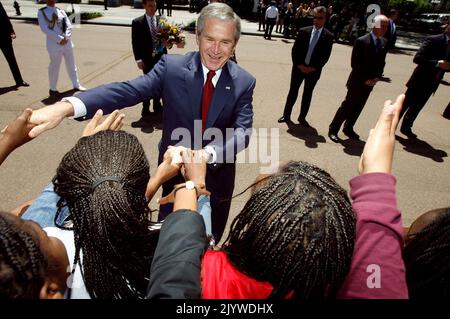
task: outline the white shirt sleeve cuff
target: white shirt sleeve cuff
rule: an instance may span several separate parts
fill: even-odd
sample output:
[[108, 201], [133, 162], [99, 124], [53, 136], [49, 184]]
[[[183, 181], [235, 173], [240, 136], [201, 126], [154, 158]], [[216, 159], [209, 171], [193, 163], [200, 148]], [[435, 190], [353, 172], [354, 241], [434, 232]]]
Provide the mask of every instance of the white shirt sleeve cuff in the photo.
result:
[[209, 155], [210, 153], [210, 158], [207, 163], [207, 164], [211, 164], [216, 163], [217, 159], [217, 154], [215, 150], [212, 146], [208, 145], [204, 147], [204, 149]]
[[138, 63], [142, 62], [142, 59], [138, 59], [140, 60], [136, 60], [136, 63]]
[[72, 104], [74, 111], [74, 115], [71, 117], [68, 118], [73, 119], [85, 116], [87, 115], [87, 110], [85, 105], [79, 98], [75, 97], [72, 96], [72, 97], [63, 98], [62, 101], [66, 101]]

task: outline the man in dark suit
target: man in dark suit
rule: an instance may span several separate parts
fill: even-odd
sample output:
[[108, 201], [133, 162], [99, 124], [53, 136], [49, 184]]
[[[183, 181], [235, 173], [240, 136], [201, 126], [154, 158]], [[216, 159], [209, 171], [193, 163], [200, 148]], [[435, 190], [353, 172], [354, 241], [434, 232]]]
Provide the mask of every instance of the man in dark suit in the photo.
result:
[[[135, 18], [132, 22], [132, 47], [137, 66], [145, 74], [149, 72], [153, 67], [167, 51], [166, 47], [161, 44], [157, 39], [157, 35], [160, 17], [155, 15], [156, 13], [157, 5], [155, 0], [143, 0], [143, 5], [146, 13], [142, 16]], [[143, 103], [143, 107], [141, 113], [142, 117], [150, 115], [150, 100], [145, 100]], [[160, 97], [153, 98], [153, 108], [154, 112], [162, 112]]]
[[[110, 84], [98, 87], [78, 95], [34, 111], [30, 121], [37, 125], [30, 133], [31, 138], [56, 126], [66, 117], [73, 116], [77, 119], [82, 120], [92, 117], [98, 109], [102, 108], [105, 114], [111, 112], [116, 108], [122, 108], [132, 106], [146, 99], [161, 96], [163, 101], [163, 127], [162, 138], [159, 144], [159, 163], [169, 145], [179, 145], [198, 150], [207, 159], [208, 165], [206, 180], [206, 188], [211, 192], [212, 224], [212, 231], [218, 243], [226, 225], [234, 187], [236, 154], [249, 144], [249, 130], [252, 126], [253, 117], [252, 100], [256, 81], [253, 76], [229, 59], [235, 48], [240, 36], [240, 19], [228, 5], [216, 2], [210, 4], [203, 9], [197, 21], [197, 40], [200, 50], [182, 55], [164, 55], [149, 73], [131, 81]], [[163, 196], [171, 192], [178, 180], [173, 180], [163, 185]], [[164, 218], [167, 211], [162, 211], [160, 219]]]
[[309, 123], [305, 120], [310, 107], [313, 91], [316, 84], [320, 77], [322, 69], [327, 62], [331, 53], [334, 36], [324, 27], [326, 20], [326, 8], [322, 6], [314, 8], [314, 19], [313, 26], [307, 27], [300, 29], [292, 50], [292, 55], [293, 67], [292, 67], [290, 88], [284, 109], [283, 115], [278, 121], [279, 123], [286, 122], [291, 122], [290, 118], [292, 110], [297, 98], [299, 89], [304, 79], [305, 82], [301, 105], [300, 115], [298, 119], [299, 123], [304, 126], [309, 127]]
[[418, 115], [430, 97], [437, 89], [445, 73], [450, 71], [450, 25], [448, 25], [444, 33], [428, 37], [423, 43], [415, 56], [413, 62], [418, 64], [406, 85], [408, 88], [405, 94], [405, 100], [401, 111], [400, 118], [405, 114], [400, 130], [403, 134], [411, 138], [418, 137], [412, 131], [413, 124]]
[[398, 10], [394, 9], [390, 10], [389, 18], [388, 27], [386, 32], [384, 36], [387, 40], [387, 46], [389, 50], [395, 48], [395, 45], [397, 37], [397, 28], [395, 22], [397, 20], [398, 16]]
[[334, 142], [338, 144], [339, 140], [337, 134], [344, 122], [343, 134], [352, 139], [359, 139], [359, 135], [354, 130], [355, 123], [363, 109], [374, 86], [381, 77], [383, 73], [387, 51], [387, 41], [383, 36], [387, 30], [388, 18], [383, 15], [377, 15], [374, 20], [372, 31], [368, 34], [356, 39], [352, 52], [351, 63], [352, 70], [350, 74], [346, 85], [348, 90], [345, 99], [337, 111], [329, 127], [328, 137]]
[[15, 56], [12, 44], [12, 40], [16, 38], [16, 34], [10, 21], [2, 4], [0, 2], [0, 46], [3, 53], [7, 61], [17, 86], [24, 86], [28, 88], [29, 84], [25, 82], [22, 78]]

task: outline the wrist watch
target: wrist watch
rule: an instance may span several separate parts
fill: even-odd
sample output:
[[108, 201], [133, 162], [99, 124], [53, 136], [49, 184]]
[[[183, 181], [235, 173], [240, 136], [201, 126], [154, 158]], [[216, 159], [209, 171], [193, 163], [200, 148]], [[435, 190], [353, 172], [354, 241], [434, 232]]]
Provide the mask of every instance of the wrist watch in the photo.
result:
[[186, 181], [185, 185], [186, 189], [190, 190], [195, 189], [195, 183], [192, 181]]
[[179, 189], [184, 188], [188, 189], [189, 190], [195, 190], [196, 192], [197, 197], [198, 197], [203, 194], [209, 195], [209, 192], [207, 192], [204, 184], [200, 184], [196, 185], [194, 182], [189, 180], [184, 183], [176, 185], [175, 184], [174, 191], [174, 195], [176, 195], [176, 193]]

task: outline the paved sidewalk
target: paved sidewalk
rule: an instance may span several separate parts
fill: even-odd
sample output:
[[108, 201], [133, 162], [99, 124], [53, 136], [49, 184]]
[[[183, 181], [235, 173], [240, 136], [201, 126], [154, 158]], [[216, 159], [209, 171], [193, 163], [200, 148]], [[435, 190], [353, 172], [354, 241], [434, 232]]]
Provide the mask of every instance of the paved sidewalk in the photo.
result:
[[[105, 11], [103, 5], [84, 4], [77, 4], [82, 12], [100, 12], [104, 16], [82, 22], [88, 24], [110, 25], [119, 26], [131, 26], [132, 20], [137, 17], [143, 14], [143, 9], [134, 9], [133, 7], [125, 5], [117, 7], [110, 7]], [[2, 0], [3, 5], [8, 15], [11, 19], [32, 20], [37, 20], [37, 12], [39, 8], [45, 6], [45, 4], [37, 4], [32, 0], [22, 0], [19, 2], [22, 15], [17, 17], [13, 4], [13, 0]], [[417, 50], [420, 46], [425, 35], [416, 33], [412, 34], [405, 32], [399, 31], [396, 45], [399, 50]], [[189, 12], [188, 7], [182, 8], [176, 5], [172, 17], [168, 17], [169, 22], [180, 24], [186, 26], [197, 19], [198, 14]], [[257, 23], [242, 18], [242, 33], [246, 35], [263, 36], [263, 31], [257, 31], [258, 27]], [[72, 7], [70, 3], [59, 3], [57, 6], [70, 12]], [[273, 33], [272, 37], [277, 38], [282, 38], [282, 34]]]

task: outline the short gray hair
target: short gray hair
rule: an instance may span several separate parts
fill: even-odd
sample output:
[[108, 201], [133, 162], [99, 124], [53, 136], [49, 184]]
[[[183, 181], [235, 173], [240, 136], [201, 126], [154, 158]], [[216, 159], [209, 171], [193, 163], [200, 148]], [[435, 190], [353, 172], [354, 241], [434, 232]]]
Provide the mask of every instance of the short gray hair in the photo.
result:
[[197, 21], [196, 28], [196, 34], [199, 35], [201, 34], [204, 28], [206, 19], [209, 18], [214, 18], [224, 22], [233, 22], [235, 25], [235, 39], [236, 43], [239, 39], [241, 34], [241, 21], [238, 15], [234, 12], [232, 8], [226, 4], [218, 2], [214, 2], [204, 7], [201, 11]]
[[380, 14], [376, 16], [375, 16], [373, 20], [373, 27], [379, 27], [381, 26], [381, 22], [383, 21], [387, 22], [390, 20], [384, 15]]
[[323, 6], [317, 6], [319, 7], [315, 7], [313, 10], [314, 14], [319, 13], [325, 13], [326, 15], [327, 11], [327, 8]]

